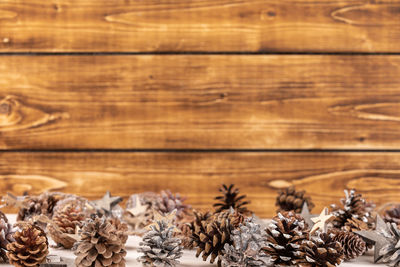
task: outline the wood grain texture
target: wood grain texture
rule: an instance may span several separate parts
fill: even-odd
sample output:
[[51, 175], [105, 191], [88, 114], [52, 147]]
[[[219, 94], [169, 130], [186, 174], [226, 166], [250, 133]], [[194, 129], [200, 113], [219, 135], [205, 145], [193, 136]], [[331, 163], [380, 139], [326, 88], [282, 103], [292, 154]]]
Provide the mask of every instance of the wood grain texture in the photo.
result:
[[148, 56], [4, 56], [0, 58], [0, 149], [249, 149], [392, 149], [400, 147], [400, 56], [243, 56]]
[[168, 188], [175, 192], [181, 192], [189, 197], [189, 201], [194, 207], [204, 209], [211, 205], [221, 183], [235, 183], [252, 201], [251, 208], [259, 215], [265, 217], [272, 216], [275, 210], [274, 206], [277, 189], [292, 184], [298, 188], [307, 190], [316, 204], [316, 212], [324, 206], [338, 202], [343, 195], [343, 188], [357, 188], [361, 193], [380, 204], [389, 201], [399, 201], [400, 179], [400, 155], [395, 153], [195, 153], [43, 153], [18, 153], [2, 152], [0, 156], [0, 192], [10, 191], [16, 194], [21, 194], [26, 191], [32, 194], [37, 194], [47, 190], [55, 190], [78, 194], [91, 198], [101, 197], [107, 189], [114, 194], [126, 197], [135, 192], [150, 191], [157, 191]]
[[249, 52], [400, 52], [399, 38], [400, 26], [398, 18], [400, 14], [400, 0], [381, 0], [377, 1], [361, 0], [284, 0], [164, 0], [128, 0], [54, 0], [50, 1], [36, 0], [1, 0], [0, 5], [0, 52], [29, 52], [33, 51], [48, 52], [112, 52], [195, 51], [232, 52], [236, 51]]

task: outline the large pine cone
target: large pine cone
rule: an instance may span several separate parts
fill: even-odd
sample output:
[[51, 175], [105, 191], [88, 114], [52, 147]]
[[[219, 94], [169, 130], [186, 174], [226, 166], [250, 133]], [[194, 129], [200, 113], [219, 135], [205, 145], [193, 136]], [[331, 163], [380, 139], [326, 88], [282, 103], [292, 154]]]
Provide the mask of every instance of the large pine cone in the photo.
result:
[[386, 210], [383, 216], [384, 221], [387, 222], [391, 223], [395, 223], [398, 225], [400, 225], [400, 205], [396, 205], [390, 209]]
[[13, 235], [15, 231], [15, 230], [9, 222], [5, 214], [0, 211], [0, 255], [1, 259], [5, 262], [7, 261], [7, 257], [6, 253], [8, 244], [15, 241]]
[[124, 239], [114, 225], [115, 225], [115, 222], [111, 222], [109, 218], [93, 216], [93, 218], [86, 220], [81, 231], [81, 240], [75, 243], [74, 248], [76, 257], [75, 264], [78, 267], [101, 267], [106, 266], [125, 267], [125, 257], [126, 255]]
[[345, 198], [341, 200], [342, 206], [341, 208], [336, 205], [331, 205], [332, 213], [335, 217], [335, 219], [332, 223], [334, 227], [340, 229], [344, 227], [349, 221], [355, 219], [360, 220], [368, 225], [368, 229], [374, 229], [375, 225], [375, 219], [371, 211], [371, 204], [366, 202], [364, 198], [363, 199], [361, 194], [357, 194], [355, 190], [353, 189], [349, 191], [345, 189]]
[[176, 210], [176, 216], [179, 220], [185, 216], [185, 214], [189, 213], [191, 210], [191, 206], [187, 204], [184, 203], [186, 199], [185, 197], [181, 197], [179, 193], [178, 193], [174, 195], [168, 190], [164, 190], [166, 191], [161, 191], [160, 195], [157, 199], [156, 203], [155, 208], [158, 211], [162, 214], [167, 214], [175, 210]]
[[87, 218], [82, 207], [79, 203], [71, 202], [70, 204], [65, 206], [62, 210], [60, 209], [56, 211], [52, 219], [53, 223], [48, 225], [48, 230], [51, 238], [59, 245], [67, 249], [72, 248], [76, 240], [68, 234], [77, 234], [76, 232], [77, 228], [81, 228], [84, 220]]
[[305, 195], [306, 191], [296, 191], [294, 186], [291, 186], [280, 191], [276, 199], [276, 204], [275, 204], [278, 208], [277, 212], [284, 211], [293, 211], [296, 213], [301, 213], [304, 203], [306, 203], [310, 211], [315, 206], [312, 202], [310, 197], [306, 197]]
[[45, 192], [37, 196], [26, 196], [24, 202], [23, 200], [24, 207], [19, 210], [17, 218], [18, 221], [23, 221], [28, 219], [36, 215], [45, 215], [50, 218], [53, 216], [53, 210], [57, 203], [59, 201], [67, 196], [66, 194], [57, 192]]
[[48, 253], [48, 241], [45, 233], [40, 227], [30, 224], [26, 223], [20, 226], [23, 228], [15, 232], [14, 236], [15, 241], [7, 245], [8, 250], [7, 255], [11, 264], [18, 267], [23, 267], [38, 266], [43, 262], [44, 262]]
[[312, 236], [310, 240], [306, 240], [302, 242], [300, 249], [301, 259], [297, 261], [297, 266], [302, 267], [329, 267], [338, 266], [342, 262], [344, 258], [343, 249], [339, 242], [335, 241], [332, 234], [320, 233], [316, 236]]
[[333, 240], [339, 242], [341, 245], [343, 249], [344, 257], [345, 260], [349, 260], [354, 259], [364, 254], [366, 250], [366, 244], [364, 240], [358, 235], [352, 232], [343, 231], [337, 230], [330, 230], [328, 233], [333, 235]]
[[[210, 263], [214, 263], [215, 259], [222, 254], [225, 244], [232, 244], [230, 237], [231, 233], [236, 227], [232, 226], [242, 219], [237, 218], [238, 216], [243, 217], [239, 214], [235, 213], [230, 215], [222, 214], [216, 214], [204, 220], [201, 220], [200, 216], [196, 214], [196, 219], [193, 225], [192, 237], [193, 243], [193, 247], [197, 247], [196, 257], [202, 256], [203, 260], [206, 261], [210, 255]], [[221, 266], [221, 261], [222, 260], [218, 259], [218, 266]]]
[[238, 188], [234, 188], [234, 185], [232, 184], [228, 187], [227, 185], [223, 184], [219, 190], [222, 194], [223, 195], [219, 196], [215, 197], [215, 198], [218, 202], [213, 205], [216, 209], [216, 212], [220, 212], [225, 210], [229, 210], [232, 208], [243, 214], [250, 215], [252, 212], [247, 209], [246, 204], [247, 206], [250, 202], [246, 200], [246, 195], [239, 195], [240, 193]]
[[298, 250], [302, 241], [308, 239], [308, 227], [303, 218], [291, 211], [289, 212], [282, 212], [275, 216], [266, 230], [267, 234], [267, 244], [263, 249], [267, 255], [271, 255], [271, 260], [275, 266], [290, 266], [296, 263], [300, 256]]

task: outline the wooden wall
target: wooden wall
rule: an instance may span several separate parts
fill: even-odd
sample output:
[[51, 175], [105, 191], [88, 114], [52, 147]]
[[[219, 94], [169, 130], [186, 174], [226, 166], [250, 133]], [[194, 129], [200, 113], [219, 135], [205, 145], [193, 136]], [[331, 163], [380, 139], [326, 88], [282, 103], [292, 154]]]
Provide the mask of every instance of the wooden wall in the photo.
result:
[[307, 190], [317, 204], [317, 210], [340, 199], [345, 188], [355, 188], [378, 203], [400, 200], [400, 0], [338, 0], [332, 1], [294, 0], [73, 0], [2, 0], [0, 8], [0, 189], [18, 194], [25, 192], [35, 194], [48, 190], [76, 193], [91, 198], [97, 198], [107, 190], [124, 197], [136, 192], [169, 189], [189, 195], [189, 202], [199, 209], [209, 207], [221, 183], [236, 183], [252, 201], [251, 208], [260, 216], [272, 216], [275, 210], [274, 199], [278, 188], [290, 185]]

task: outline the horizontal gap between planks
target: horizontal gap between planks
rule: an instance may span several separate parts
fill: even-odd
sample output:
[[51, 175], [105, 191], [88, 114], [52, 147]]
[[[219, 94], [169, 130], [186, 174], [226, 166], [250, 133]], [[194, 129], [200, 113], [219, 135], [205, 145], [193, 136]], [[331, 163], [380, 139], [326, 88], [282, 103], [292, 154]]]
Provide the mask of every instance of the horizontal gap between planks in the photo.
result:
[[176, 52], [170, 51], [172, 52], [0, 52], [0, 56], [70, 56], [79, 55], [86, 56], [111, 55], [109, 56], [116, 55], [176, 55], [330, 55], [334, 56], [345, 55], [353, 56], [362, 55], [380, 55], [387, 56], [400, 55], [400, 53], [379, 53], [357, 52], [195, 52]]
[[291, 153], [400, 153], [400, 149], [54, 149], [50, 150], [28, 149], [12, 149], [10, 150], [0, 150], [0, 154], [3, 153], [64, 153], [62, 152], [71, 153], [140, 153], [232, 153], [286, 153], [284, 152]]

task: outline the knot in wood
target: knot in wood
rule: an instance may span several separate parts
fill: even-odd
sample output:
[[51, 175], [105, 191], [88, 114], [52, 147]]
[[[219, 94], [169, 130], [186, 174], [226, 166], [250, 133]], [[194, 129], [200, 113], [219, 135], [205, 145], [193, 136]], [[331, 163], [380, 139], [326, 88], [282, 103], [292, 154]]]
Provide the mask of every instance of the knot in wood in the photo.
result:
[[3, 103], [1, 103], [0, 106], [0, 114], [9, 115], [11, 112], [11, 105], [9, 103], [5, 102]]

